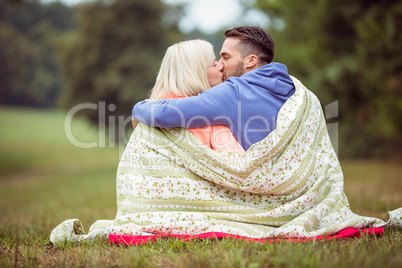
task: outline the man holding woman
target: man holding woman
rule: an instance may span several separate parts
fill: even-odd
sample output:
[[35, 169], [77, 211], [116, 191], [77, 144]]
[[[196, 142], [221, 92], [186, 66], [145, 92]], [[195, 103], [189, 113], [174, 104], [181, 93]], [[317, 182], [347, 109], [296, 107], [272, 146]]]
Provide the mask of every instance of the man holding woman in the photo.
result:
[[225, 32], [226, 39], [220, 52], [221, 58], [219, 62], [223, 64], [223, 70], [225, 82], [191, 98], [156, 101], [146, 101], [136, 104], [133, 109], [133, 118], [150, 126], [167, 128], [180, 127], [201, 127], [223, 125], [229, 128], [246, 151], [253, 144], [263, 139], [276, 128], [276, 120], [279, 110], [287, 100], [296, 90], [284, 64], [272, 63], [274, 55], [274, 42], [269, 34], [259, 27], [244, 26], [231, 29]]

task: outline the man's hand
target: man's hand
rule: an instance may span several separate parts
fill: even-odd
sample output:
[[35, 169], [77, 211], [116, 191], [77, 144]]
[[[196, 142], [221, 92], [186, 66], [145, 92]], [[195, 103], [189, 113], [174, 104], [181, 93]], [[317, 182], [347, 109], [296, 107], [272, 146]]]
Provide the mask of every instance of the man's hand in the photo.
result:
[[135, 129], [138, 123], [138, 121], [133, 118], [133, 115], [132, 117], [132, 123], [133, 129]]

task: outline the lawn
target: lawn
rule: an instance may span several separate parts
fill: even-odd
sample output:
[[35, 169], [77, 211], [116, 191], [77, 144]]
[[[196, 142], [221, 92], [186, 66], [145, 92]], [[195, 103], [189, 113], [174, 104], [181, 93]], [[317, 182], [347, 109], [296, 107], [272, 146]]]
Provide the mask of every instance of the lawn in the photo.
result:
[[[48, 241], [51, 230], [65, 219], [79, 218], [86, 229], [98, 219], [113, 219], [116, 212], [115, 187], [115, 176], [121, 150], [110, 147], [85, 149], [72, 145], [66, 137], [64, 128], [65, 112], [54, 110], [37, 110], [6, 108], [2, 107], [0, 114], [0, 267], [36, 266], [89, 266], [180, 267], [346, 267], [402, 267], [402, 231], [388, 229], [382, 237], [367, 237], [337, 241], [269, 244], [265, 243], [251, 243], [226, 239], [183, 242], [172, 239], [161, 240], [155, 243], [137, 247], [123, 247], [113, 246], [101, 241], [91, 244], [76, 245], [70, 244], [62, 248], [54, 248]], [[358, 214], [388, 219], [387, 211], [402, 207], [402, 167], [397, 160], [345, 160], [341, 161], [345, 177], [345, 191], [349, 199], [352, 210]], [[72, 129], [76, 139], [85, 142], [95, 142], [100, 140], [97, 131], [83, 120], [74, 118]]]

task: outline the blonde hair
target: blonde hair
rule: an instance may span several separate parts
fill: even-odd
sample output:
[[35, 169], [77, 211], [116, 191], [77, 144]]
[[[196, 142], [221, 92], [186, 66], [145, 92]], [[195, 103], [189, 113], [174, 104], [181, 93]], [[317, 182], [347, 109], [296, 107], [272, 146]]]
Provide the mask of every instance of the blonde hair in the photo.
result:
[[188, 40], [173, 45], [168, 48], [163, 59], [153, 88], [151, 94], [151, 99], [158, 99], [168, 95], [177, 97], [186, 96], [194, 96], [210, 88], [207, 77], [207, 69], [214, 59], [214, 54], [212, 45], [208, 42], [203, 40]]

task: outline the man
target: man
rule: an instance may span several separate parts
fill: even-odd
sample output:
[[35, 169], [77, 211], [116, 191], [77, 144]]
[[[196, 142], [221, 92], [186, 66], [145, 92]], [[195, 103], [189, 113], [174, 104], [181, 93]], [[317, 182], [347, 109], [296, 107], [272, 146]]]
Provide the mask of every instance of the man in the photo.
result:
[[245, 26], [231, 29], [225, 32], [226, 39], [220, 52], [221, 57], [220, 61], [223, 65], [223, 70], [226, 81], [196, 96], [188, 98], [138, 102], [133, 109], [133, 118], [150, 126], [167, 128], [180, 127], [202, 127], [214, 125], [224, 125], [231, 129], [236, 138], [246, 151], [253, 144], [263, 139], [276, 128], [276, 119], [280, 109], [289, 97], [293, 95], [295, 88], [285, 65], [278, 63], [272, 63], [274, 55], [274, 43], [270, 35], [259, 27]]

